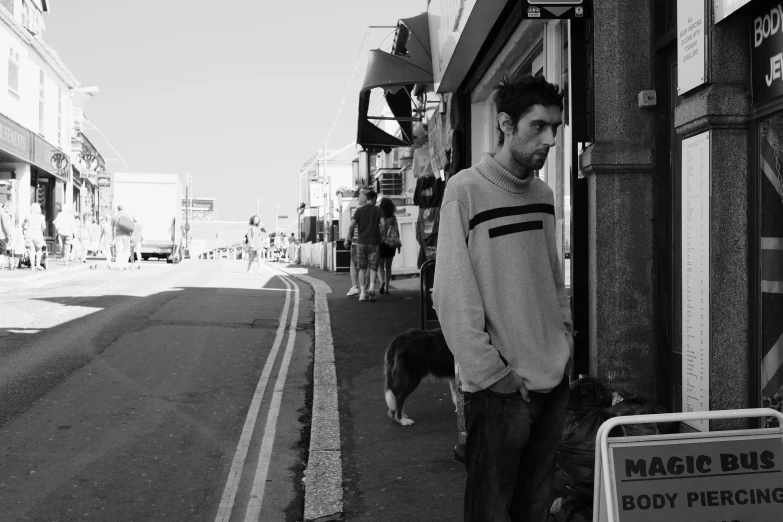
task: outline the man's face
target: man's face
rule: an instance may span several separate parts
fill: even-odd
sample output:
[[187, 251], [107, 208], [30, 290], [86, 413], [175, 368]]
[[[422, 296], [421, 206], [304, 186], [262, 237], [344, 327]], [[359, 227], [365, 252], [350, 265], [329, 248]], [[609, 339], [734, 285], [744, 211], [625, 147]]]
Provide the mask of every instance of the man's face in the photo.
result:
[[509, 147], [513, 160], [528, 169], [537, 170], [542, 168], [546, 160], [550, 148], [554, 146], [558, 129], [562, 122], [560, 109], [555, 106], [545, 106], [536, 104], [518, 120], [515, 133], [511, 135], [506, 134], [505, 138], [504, 147]]
[[365, 191], [360, 191], [359, 194], [358, 201], [360, 206], [363, 205], [367, 204], [366, 193]]

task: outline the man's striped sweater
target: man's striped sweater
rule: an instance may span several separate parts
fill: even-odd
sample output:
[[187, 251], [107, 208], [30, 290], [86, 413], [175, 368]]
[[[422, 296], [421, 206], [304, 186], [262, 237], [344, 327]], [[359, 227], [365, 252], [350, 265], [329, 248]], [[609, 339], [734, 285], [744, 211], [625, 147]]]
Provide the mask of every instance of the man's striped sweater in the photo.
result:
[[524, 179], [518, 179], [496, 162], [491, 155], [485, 154], [480, 164], [459, 173], [448, 182], [441, 209], [440, 228], [434, 286], [434, 303], [446, 340], [459, 365], [463, 391], [474, 392], [487, 388], [507, 375], [511, 369], [523, 378], [528, 390], [540, 392], [550, 391], [561, 382], [573, 347], [570, 306], [556, 250], [555, 222], [552, 190], [540, 179], [532, 175]]

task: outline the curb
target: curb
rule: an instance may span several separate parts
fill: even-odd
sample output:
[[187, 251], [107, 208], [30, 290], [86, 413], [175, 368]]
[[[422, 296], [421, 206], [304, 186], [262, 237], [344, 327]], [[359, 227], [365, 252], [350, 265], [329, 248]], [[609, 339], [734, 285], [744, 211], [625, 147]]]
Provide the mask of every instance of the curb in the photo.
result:
[[309, 456], [306, 471], [304, 517], [304, 522], [338, 520], [342, 517], [343, 505], [342, 470], [340, 440], [340, 427], [338, 407], [338, 394], [334, 350], [327, 295], [332, 293], [331, 289], [324, 281], [305, 275], [294, 274], [279, 266], [281, 271], [306, 283], [312, 287], [315, 294], [315, 346], [313, 376], [313, 398]]

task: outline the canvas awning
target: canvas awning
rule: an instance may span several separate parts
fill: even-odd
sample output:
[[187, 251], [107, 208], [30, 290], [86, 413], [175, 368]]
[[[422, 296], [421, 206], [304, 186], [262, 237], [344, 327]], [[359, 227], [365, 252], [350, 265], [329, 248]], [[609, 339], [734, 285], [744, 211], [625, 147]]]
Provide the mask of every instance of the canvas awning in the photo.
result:
[[[412, 123], [420, 119], [412, 114], [412, 91], [415, 85], [433, 83], [428, 21], [426, 12], [414, 17], [399, 20], [391, 53], [382, 51], [378, 49], [370, 51], [364, 82], [360, 92], [357, 143], [371, 152], [377, 152], [381, 150], [388, 152], [391, 148], [408, 146], [413, 142]], [[373, 88], [383, 88], [385, 101], [394, 116], [381, 118], [396, 120], [401, 128], [401, 139], [391, 135], [373, 124], [370, 120], [378, 119], [378, 115], [368, 113], [370, 94]]]

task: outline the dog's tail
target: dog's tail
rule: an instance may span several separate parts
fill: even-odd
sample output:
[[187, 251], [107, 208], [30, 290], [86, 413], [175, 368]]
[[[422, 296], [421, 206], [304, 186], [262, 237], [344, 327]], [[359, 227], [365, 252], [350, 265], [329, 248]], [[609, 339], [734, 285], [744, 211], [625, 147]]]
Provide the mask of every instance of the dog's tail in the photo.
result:
[[396, 351], [394, 348], [394, 340], [392, 344], [387, 348], [385, 356], [384, 373], [385, 371], [385, 400], [390, 411], [396, 412], [397, 407], [396, 398], [392, 389], [394, 386], [394, 375], [393, 375], [395, 364], [395, 357]]

